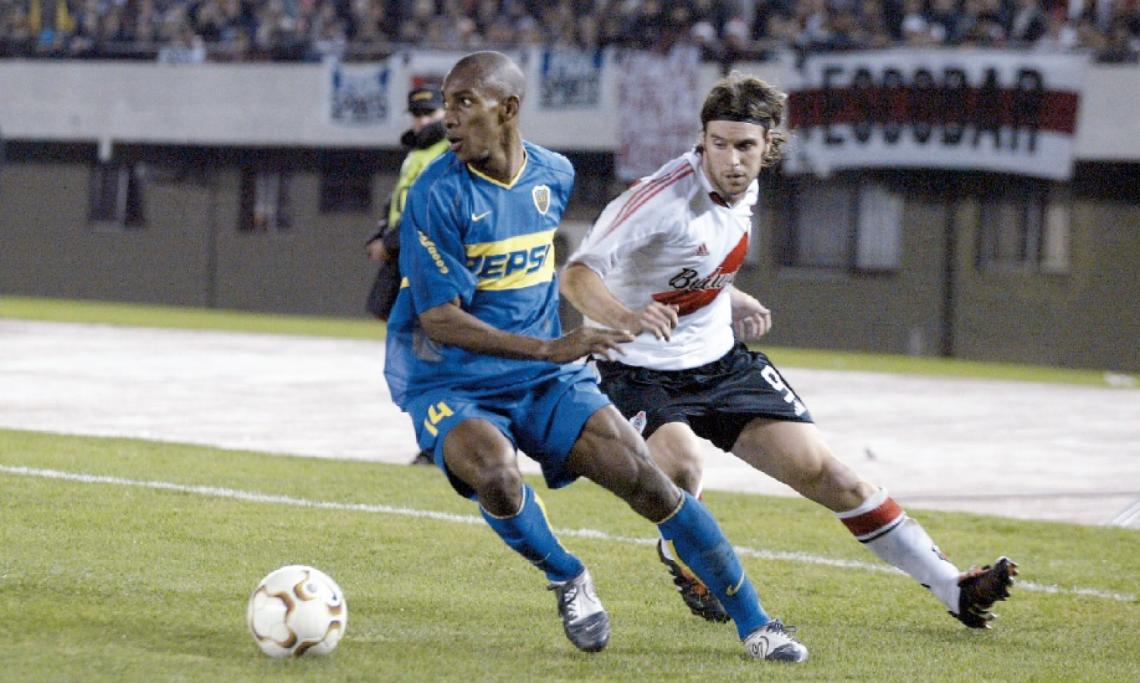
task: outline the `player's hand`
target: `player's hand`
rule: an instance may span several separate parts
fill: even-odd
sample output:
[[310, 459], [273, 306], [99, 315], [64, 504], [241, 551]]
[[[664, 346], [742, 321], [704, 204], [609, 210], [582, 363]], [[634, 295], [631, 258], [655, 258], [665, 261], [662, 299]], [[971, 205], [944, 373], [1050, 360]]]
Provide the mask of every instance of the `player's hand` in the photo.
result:
[[678, 306], [664, 304], [653, 301], [637, 311], [633, 311], [633, 315], [626, 321], [626, 328], [635, 336], [644, 332], [652, 333], [657, 339], [670, 340], [672, 332], [678, 324]]
[[633, 340], [634, 336], [630, 332], [588, 327], [582, 326], [558, 339], [547, 342], [544, 357], [553, 363], [569, 363], [590, 354], [609, 357], [612, 351], [623, 355], [619, 345]]
[[390, 260], [391, 256], [384, 244], [382, 239], [374, 239], [366, 245], [368, 256], [371, 260], [382, 262]]
[[736, 337], [742, 341], [758, 340], [771, 329], [772, 323], [771, 312], [754, 298], [740, 292], [734, 299], [732, 307], [733, 329]]

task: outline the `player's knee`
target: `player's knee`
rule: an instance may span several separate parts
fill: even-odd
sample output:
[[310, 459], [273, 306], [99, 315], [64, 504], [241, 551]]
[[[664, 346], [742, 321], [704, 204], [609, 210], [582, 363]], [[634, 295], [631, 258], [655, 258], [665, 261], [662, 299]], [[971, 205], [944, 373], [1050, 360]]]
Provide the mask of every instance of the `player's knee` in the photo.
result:
[[800, 473], [801, 477], [801, 484], [795, 487], [810, 498], [837, 512], [855, 508], [875, 488], [864, 482], [848, 467], [828, 452], [821, 457], [811, 459], [811, 465]]
[[459, 456], [469, 461], [467, 469], [472, 479], [469, 483], [480, 492], [497, 493], [506, 493], [516, 491], [521, 487], [521, 475], [517, 467], [513, 453], [504, 450], [493, 443], [477, 443], [471, 445], [468, 454]]
[[496, 451], [472, 452], [466, 460], [461, 477], [474, 490], [481, 505], [493, 515], [504, 516], [516, 513], [522, 503], [522, 478], [513, 458], [506, 458]]
[[479, 492], [480, 496], [491, 496], [502, 499], [512, 500], [521, 492], [522, 482], [521, 475], [517, 467], [498, 465], [493, 465], [481, 469], [478, 474], [478, 480], [473, 487]]
[[699, 488], [703, 472], [703, 459], [699, 440], [688, 425], [681, 423], [668, 423], [656, 431], [649, 439], [649, 445], [654, 461], [676, 485], [694, 494]]
[[674, 468], [670, 475], [673, 481], [680, 487], [691, 493], [695, 493], [699, 487], [703, 474], [700, 459], [697, 457], [686, 457], [674, 462]]
[[514, 497], [521, 487], [521, 475], [518, 470], [514, 452], [509, 443], [495, 433], [474, 426], [468, 430], [462, 427], [454, 430], [445, 443], [445, 459], [450, 471], [482, 495], [488, 495]]

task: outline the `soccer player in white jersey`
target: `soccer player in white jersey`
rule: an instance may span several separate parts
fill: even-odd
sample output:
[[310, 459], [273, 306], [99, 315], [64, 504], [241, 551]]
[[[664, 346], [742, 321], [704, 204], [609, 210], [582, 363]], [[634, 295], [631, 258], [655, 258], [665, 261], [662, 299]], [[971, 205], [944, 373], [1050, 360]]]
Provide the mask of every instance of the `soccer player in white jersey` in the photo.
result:
[[[587, 324], [637, 335], [611, 358], [596, 358], [602, 389], [635, 426], [643, 427], [653, 459], [679, 485], [694, 495], [699, 493], [702, 465], [699, 438], [703, 437], [834, 512], [853, 535], [881, 559], [901, 569], [931, 591], [957, 619], [972, 628], [988, 628], [994, 602], [1008, 597], [1017, 565], [1004, 556], [988, 567], [962, 572], [946, 558], [926, 532], [884, 490], [864, 480], [834, 456], [798, 395], [764, 354], [747, 348], [743, 342], [764, 336], [772, 324], [770, 310], [732, 284], [747, 251], [760, 171], [778, 161], [784, 137], [778, 130], [784, 114], [785, 95], [759, 79], [733, 74], [714, 86], [703, 104], [698, 145], [614, 199], [605, 209], [563, 271], [560, 291], [585, 315]], [[727, 620], [722, 606], [662, 540], [657, 549], [691, 611], [711, 621]]]

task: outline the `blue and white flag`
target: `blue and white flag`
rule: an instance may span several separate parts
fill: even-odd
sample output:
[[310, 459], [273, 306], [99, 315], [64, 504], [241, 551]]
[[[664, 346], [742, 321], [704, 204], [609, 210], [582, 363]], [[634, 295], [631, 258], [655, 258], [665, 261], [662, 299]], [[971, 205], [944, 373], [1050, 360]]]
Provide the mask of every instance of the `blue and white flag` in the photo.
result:
[[336, 60], [328, 60], [328, 80], [329, 86], [328, 109], [329, 119], [334, 125], [351, 126], [371, 126], [384, 125], [389, 117], [389, 85], [390, 77], [388, 64], [376, 65], [357, 65], [347, 66]]
[[603, 50], [546, 49], [542, 51], [540, 70], [540, 94], [539, 103], [542, 110], [596, 108], [600, 105], [603, 62]]

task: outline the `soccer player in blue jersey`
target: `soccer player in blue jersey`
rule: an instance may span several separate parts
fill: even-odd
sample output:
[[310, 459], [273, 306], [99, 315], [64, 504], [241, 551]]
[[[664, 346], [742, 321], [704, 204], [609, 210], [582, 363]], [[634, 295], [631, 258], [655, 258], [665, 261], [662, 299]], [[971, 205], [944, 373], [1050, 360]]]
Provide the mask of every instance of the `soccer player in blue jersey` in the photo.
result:
[[458, 493], [477, 501], [488, 524], [512, 548], [544, 572], [556, 597], [565, 632], [576, 648], [598, 652], [609, 642], [610, 624], [585, 565], [556, 540], [535, 491], [521, 479], [516, 449], [521, 449], [541, 464], [547, 485], [560, 488], [582, 475], [608, 489], [653, 523], [682, 560], [724, 604], [750, 657], [783, 661], [804, 662], [808, 652], [779, 621], [767, 616], [733, 549], [703, 505], [672, 483], [651, 460], [644, 441], [599, 390], [591, 369], [572, 362], [588, 354], [614, 352], [633, 338], [625, 332], [582, 327], [563, 336], [558, 316], [558, 291], [551, 245], [574, 180], [574, 171], [565, 157], [523, 140], [517, 124], [526, 80], [516, 64], [500, 52], [477, 52], [461, 59], [444, 79], [445, 125], [451, 148], [421, 174], [411, 191], [401, 230], [400, 268], [407, 280], [389, 320], [385, 374], [394, 400], [412, 417], [420, 447], [430, 451]]

